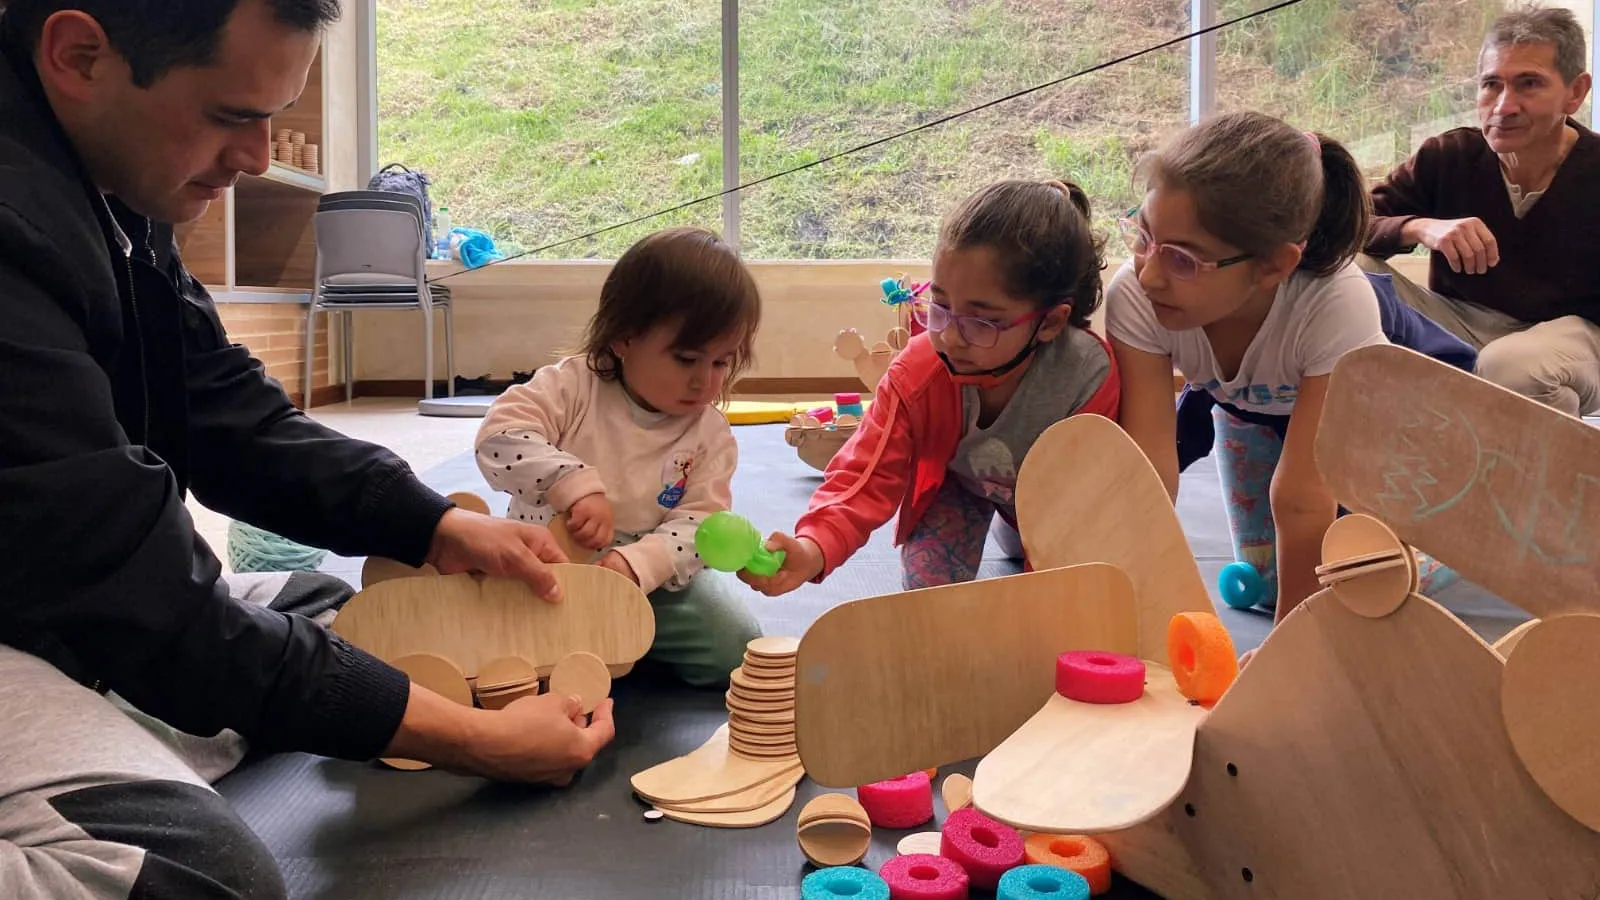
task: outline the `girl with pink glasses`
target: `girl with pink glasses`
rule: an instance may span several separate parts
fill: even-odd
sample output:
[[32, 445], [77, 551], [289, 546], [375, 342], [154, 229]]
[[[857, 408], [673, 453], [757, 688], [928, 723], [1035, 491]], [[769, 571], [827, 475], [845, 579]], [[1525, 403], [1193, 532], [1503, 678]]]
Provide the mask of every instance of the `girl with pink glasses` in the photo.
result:
[[922, 329], [890, 366], [859, 429], [832, 460], [793, 536], [775, 533], [767, 546], [787, 552], [783, 568], [773, 576], [739, 575], [768, 596], [780, 595], [833, 572], [895, 515], [907, 590], [975, 579], [995, 513], [1001, 517], [1001, 544], [1010, 556], [1021, 556], [1015, 530], [1014, 493], [1017, 473], [1032, 443], [1049, 425], [1078, 412], [1117, 417], [1119, 377], [1109, 346], [1087, 326], [1102, 298], [1100, 246], [1091, 232], [1089, 199], [1074, 183], [1009, 181], [988, 186], [967, 199], [941, 224], [928, 290], [912, 301], [913, 316]]
[[[1263, 578], [1262, 605], [1275, 606], [1278, 621], [1319, 587], [1315, 573], [1323, 535], [1339, 510], [1315, 463], [1313, 449], [1330, 373], [1341, 355], [1389, 339], [1471, 369], [1470, 349], [1398, 302], [1388, 281], [1367, 277], [1353, 261], [1365, 237], [1371, 209], [1363, 172], [1340, 143], [1257, 112], [1219, 115], [1181, 132], [1143, 163], [1148, 188], [1142, 204], [1121, 221], [1132, 259], [1117, 272], [1107, 290], [1107, 327], [1124, 382], [1120, 423], [1146, 452], [1176, 499], [1181, 471], [1216, 448], [1237, 559], [1252, 564]], [[1175, 405], [1172, 389], [1175, 368], [1188, 384]], [[1440, 570], [1424, 559], [1425, 587]]]

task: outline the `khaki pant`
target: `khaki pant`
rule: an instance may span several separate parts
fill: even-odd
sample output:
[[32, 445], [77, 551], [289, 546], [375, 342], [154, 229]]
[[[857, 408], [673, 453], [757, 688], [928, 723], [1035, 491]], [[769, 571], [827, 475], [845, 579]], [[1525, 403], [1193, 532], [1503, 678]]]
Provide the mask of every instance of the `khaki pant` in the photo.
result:
[[1385, 262], [1362, 254], [1357, 261], [1365, 271], [1391, 275], [1399, 299], [1478, 350], [1478, 376], [1573, 416], [1600, 413], [1600, 325], [1574, 315], [1530, 325], [1495, 310], [1437, 294], [1410, 281]]

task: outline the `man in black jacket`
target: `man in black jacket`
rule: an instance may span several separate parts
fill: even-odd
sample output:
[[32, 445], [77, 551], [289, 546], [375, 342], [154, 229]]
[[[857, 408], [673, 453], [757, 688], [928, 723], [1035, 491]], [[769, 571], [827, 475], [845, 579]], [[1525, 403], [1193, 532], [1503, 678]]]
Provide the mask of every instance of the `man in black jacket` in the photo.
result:
[[522, 577], [548, 597], [555, 583], [545, 563], [563, 560], [546, 530], [458, 509], [420, 483], [403, 462], [382, 448], [342, 437], [302, 415], [245, 349], [228, 342], [210, 298], [180, 263], [170, 225], [195, 219], [240, 176], [268, 168], [270, 118], [300, 96], [324, 26], [338, 16], [338, 0], [10, 0], [0, 24], [0, 539], [8, 570], [0, 588], [0, 897], [279, 897], [285, 888], [270, 855], [203, 779], [102, 695], [109, 691], [179, 731], [202, 736], [233, 728], [258, 749], [303, 751], [359, 761], [384, 754], [424, 760], [450, 770], [509, 780], [563, 782], [613, 736], [609, 705], [590, 724], [560, 697], [534, 698], [495, 712], [455, 706], [305, 618], [231, 600], [216, 557], [197, 535], [183, 503], [186, 490], [219, 512], [346, 555], [380, 555], [442, 569]]

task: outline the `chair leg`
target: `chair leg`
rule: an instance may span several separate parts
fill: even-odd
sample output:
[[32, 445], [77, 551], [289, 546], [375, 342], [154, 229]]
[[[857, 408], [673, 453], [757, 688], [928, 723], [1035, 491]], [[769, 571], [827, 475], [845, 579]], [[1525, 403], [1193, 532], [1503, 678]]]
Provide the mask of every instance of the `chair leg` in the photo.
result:
[[342, 318], [341, 327], [343, 346], [343, 370], [345, 382], [346, 404], [353, 402], [354, 345], [353, 334], [353, 310], [346, 310]]
[[456, 394], [455, 382], [456, 370], [453, 351], [453, 307], [445, 304], [444, 309], [447, 391], [447, 396], [453, 398]]
[[424, 395], [426, 399], [433, 399], [434, 384], [433, 343], [433, 316], [431, 306], [421, 303], [421, 309], [424, 319]]
[[305, 356], [303, 373], [301, 409], [308, 412], [312, 407], [315, 340], [315, 329], [317, 306], [314, 296], [309, 303], [306, 323]]

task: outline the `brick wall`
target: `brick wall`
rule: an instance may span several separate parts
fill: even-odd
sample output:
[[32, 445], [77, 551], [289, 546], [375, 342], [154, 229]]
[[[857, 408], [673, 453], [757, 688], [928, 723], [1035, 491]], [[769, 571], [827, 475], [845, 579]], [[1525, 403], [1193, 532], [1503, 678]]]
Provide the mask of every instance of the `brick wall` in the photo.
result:
[[[266, 366], [268, 374], [281, 382], [292, 398], [299, 404], [303, 374], [305, 333], [305, 305], [292, 303], [218, 303], [218, 311], [230, 339], [245, 346]], [[313, 377], [314, 387], [322, 387], [331, 383], [327, 314], [318, 316]]]

